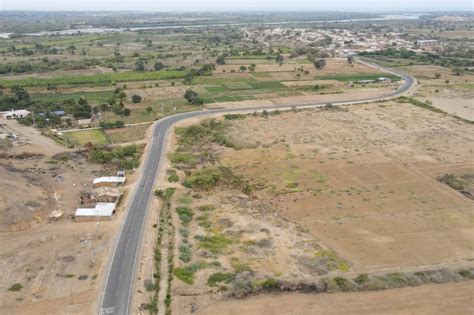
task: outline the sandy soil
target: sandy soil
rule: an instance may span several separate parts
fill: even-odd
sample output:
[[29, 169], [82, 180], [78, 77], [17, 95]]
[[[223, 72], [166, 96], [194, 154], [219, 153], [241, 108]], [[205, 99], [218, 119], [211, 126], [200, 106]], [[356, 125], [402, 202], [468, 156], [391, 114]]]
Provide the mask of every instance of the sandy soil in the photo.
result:
[[[435, 284], [418, 287], [372, 292], [325, 294], [318, 295], [304, 294], [293, 294], [257, 296], [242, 300], [216, 301], [199, 310], [195, 314], [219, 314], [223, 315], [244, 314], [252, 315], [263, 314], [356, 314], [362, 315], [373, 314], [451, 314], [473, 314], [473, 302], [474, 281], [467, 282], [441, 285]], [[189, 305], [183, 305], [180, 309], [182, 313], [189, 312]]]
[[[83, 156], [66, 152], [67, 160], [58, 159], [53, 155], [66, 151], [51, 140], [38, 134], [33, 128], [17, 126], [15, 122], [7, 123], [20, 137], [9, 146], [2, 148], [1, 153], [13, 157], [3, 158], [0, 164], [0, 203], [1, 221], [0, 245], [0, 290], [2, 291], [0, 303], [0, 314], [90, 314], [95, 312], [108, 255], [112, 245], [113, 237], [124, 215], [123, 210], [128, 198], [127, 192], [133, 185], [136, 179], [136, 175], [129, 176], [128, 184], [123, 188], [125, 195], [123, 202], [119, 205], [116, 218], [112, 221], [92, 222], [75, 222], [68, 219], [74, 212], [78, 204], [80, 191], [91, 191], [92, 179], [103, 169], [99, 166], [87, 163]], [[48, 223], [47, 218], [52, 210], [61, 210], [65, 213], [59, 220]], [[14, 284], [21, 284], [22, 288], [17, 292], [7, 290]], [[40, 154], [23, 158], [14, 157], [25, 152]]]
[[[312, 76], [316, 75], [320, 76], [338, 74], [342, 73], [347, 74], [373, 73], [377, 72], [377, 70], [358, 64], [351, 65], [347, 63], [347, 60], [343, 58], [326, 58], [327, 64], [325, 68], [321, 70], [317, 70], [312, 64], [289, 64], [285, 63], [281, 66], [275, 63], [273, 64], [257, 64], [254, 72], [294, 72], [298, 69], [303, 69], [303, 71], [309, 71]], [[233, 70], [239, 72], [240, 65], [218, 65], [215, 70], [215, 74], [221, 74], [224, 69], [227, 73]], [[248, 64], [249, 66], [252, 62], [250, 60]]]
[[308, 230], [325, 244], [350, 261], [356, 270], [369, 270], [399, 266], [410, 266], [468, 259], [472, 258], [473, 231], [471, 217], [472, 201], [436, 181], [438, 175], [458, 170], [473, 172], [472, 149], [464, 144], [473, 142], [471, 126], [444, 115], [433, 113], [407, 104], [385, 103], [354, 106], [345, 111], [311, 111], [295, 114], [287, 113], [265, 119], [252, 117], [236, 122], [230, 134], [239, 146], [258, 149], [227, 150], [222, 155], [222, 162], [263, 188], [255, 192], [256, 196], [292, 222], [296, 222]]

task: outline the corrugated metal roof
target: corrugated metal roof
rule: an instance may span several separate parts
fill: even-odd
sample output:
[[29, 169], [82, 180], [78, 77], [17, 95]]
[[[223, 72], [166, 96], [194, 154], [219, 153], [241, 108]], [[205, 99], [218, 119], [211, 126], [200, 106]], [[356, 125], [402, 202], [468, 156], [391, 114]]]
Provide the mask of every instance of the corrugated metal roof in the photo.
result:
[[93, 184], [101, 183], [106, 182], [119, 183], [123, 183], [127, 180], [126, 179], [125, 177], [112, 176], [108, 176], [110, 177], [103, 177], [95, 178], [93, 182]]
[[113, 212], [114, 211], [116, 207], [114, 203], [97, 203], [95, 207], [96, 208], [78, 208], [76, 211], [75, 216], [101, 216], [99, 217], [106, 216], [112, 216]]

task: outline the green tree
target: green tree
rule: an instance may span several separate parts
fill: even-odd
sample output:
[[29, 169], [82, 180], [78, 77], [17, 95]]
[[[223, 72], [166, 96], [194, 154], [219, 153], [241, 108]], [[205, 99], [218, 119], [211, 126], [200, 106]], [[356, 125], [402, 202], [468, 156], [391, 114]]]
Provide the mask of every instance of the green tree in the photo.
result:
[[155, 62], [154, 66], [154, 70], [157, 71], [161, 70], [165, 68], [165, 66], [162, 62], [156, 61], [158, 62]]
[[142, 100], [141, 96], [134, 94], [132, 97], [132, 102], [135, 103], [140, 103]]
[[189, 89], [185, 91], [184, 97], [188, 102], [194, 105], [198, 105], [203, 104], [203, 100], [200, 98], [196, 92], [190, 89]]
[[145, 69], [145, 65], [143, 61], [141, 60], [140, 60], [136, 62], [135, 65], [135, 69], [138, 71], [144, 71]]
[[325, 68], [326, 64], [326, 60], [324, 59], [320, 59], [314, 62], [314, 67], [315, 65], [316, 69], [321, 70]]
[[217, 64], [220, 65], [224, 65], [226, 63], [225, 60], [224, 56], [219, 56], [216, 61]]
[[275, 60], [276, 60], [276, 62], [280, 65], [282, 65], [284, 61], [284, 57], [280, 54], [278, 54]]

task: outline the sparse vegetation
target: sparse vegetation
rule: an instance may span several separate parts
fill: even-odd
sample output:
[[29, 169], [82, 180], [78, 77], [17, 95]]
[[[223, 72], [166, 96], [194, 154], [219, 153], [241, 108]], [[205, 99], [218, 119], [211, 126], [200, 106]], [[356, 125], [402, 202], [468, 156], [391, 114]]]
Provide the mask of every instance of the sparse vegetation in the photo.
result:
[[22, 290], [23, 286], [21, 283], [16, 283], [12, 285], [11, 285], [8, 290], [9, 291], [17, 292]]

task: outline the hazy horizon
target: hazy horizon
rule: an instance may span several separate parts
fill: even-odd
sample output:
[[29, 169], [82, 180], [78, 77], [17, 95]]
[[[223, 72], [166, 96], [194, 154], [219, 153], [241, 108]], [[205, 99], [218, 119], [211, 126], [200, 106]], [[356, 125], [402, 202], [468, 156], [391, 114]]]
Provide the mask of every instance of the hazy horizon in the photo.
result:
[[7, 11], [120, 11], [155, 12], [185, 12], [230, 11], [250, 12], [255, 11], [289, 11], [293, 12], [308, 11], [373, 12], [422, 12], [445, 11], [472, 11], [472, 2], [468, 0], [435, 1], [429, 0], [396, 0], [389, 2], [377, 0], [363, 0], [359, 1], [341, 0], [335, 0], [328, 2], [320, 2], [305, 0], [284, 1], [280, 0], [262, 0], [258, 1], [244, 0], [230, 3], [226, 1], [206, 0], [195, 1], [191, 0], [167, 0], [163, 1], [143, 0], [127, 1], [105, 0], [100, 1], [94, 0], [61, 1], [49, 0], [0, 0], [0, 10]]

